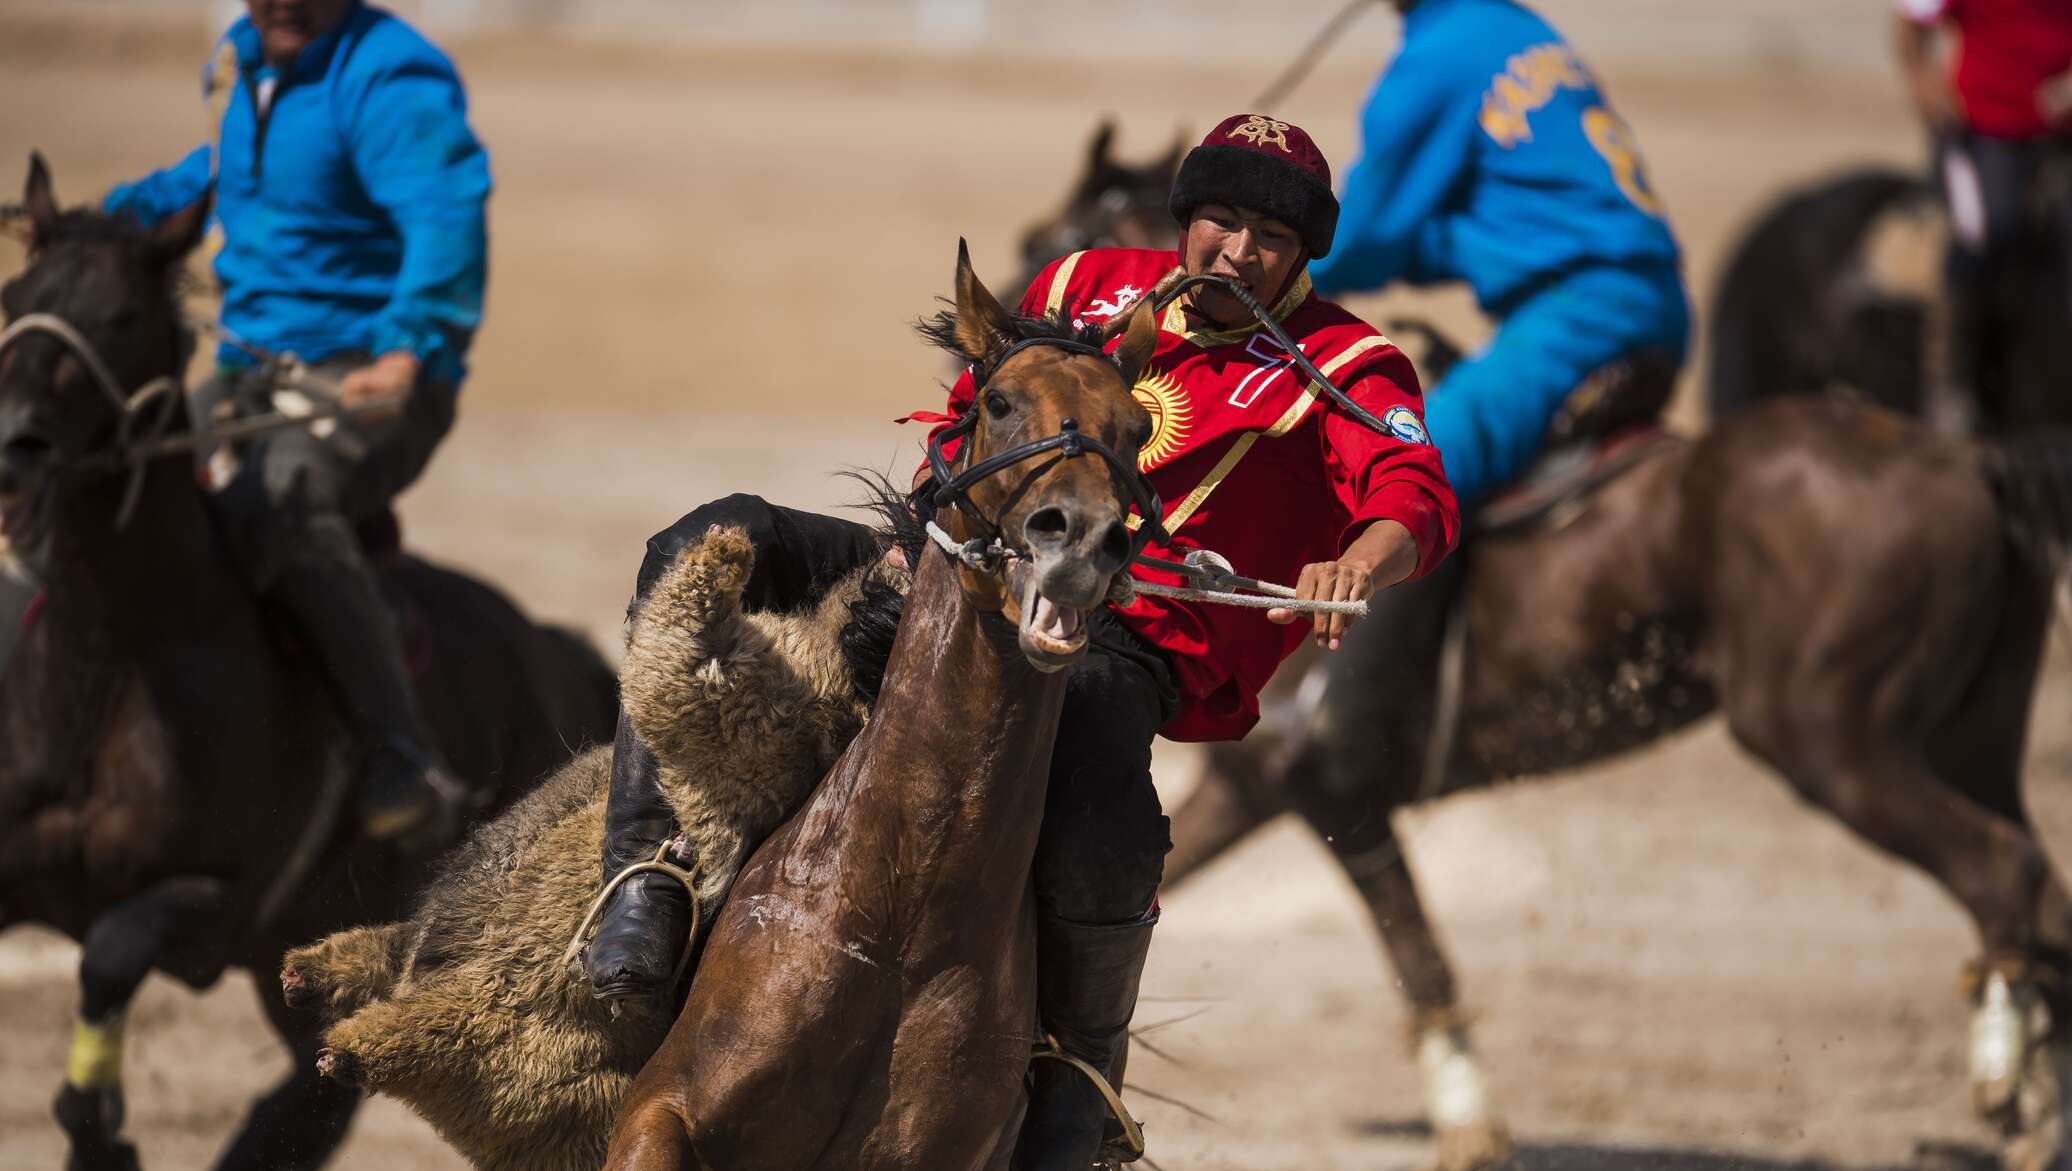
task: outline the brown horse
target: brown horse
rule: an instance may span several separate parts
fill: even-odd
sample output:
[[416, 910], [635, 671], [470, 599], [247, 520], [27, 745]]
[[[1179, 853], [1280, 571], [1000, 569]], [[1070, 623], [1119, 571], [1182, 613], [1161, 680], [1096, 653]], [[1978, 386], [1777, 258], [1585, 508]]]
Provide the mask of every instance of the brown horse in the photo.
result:
[[[206, 220], [206, 207], [190, 208], [151, 232], [86, 211], [59, 213], [42, 160], [34, 159], [27, 186], [31, 263], [0, 294], [9, 321], [49, 314], [76, 331], [77, 346], [50, 332], [23, 335], [0, 354], [0, 517], [14, 557], [40, 577], [46, 599], [0, 675], [0, 925], [41, 921], [81, 941], [81, 1023], [57, 1113], [71, 1140], [72, 1168], [134, 1168], [135, 1150], [121, 1139], [120, 1021], [139, 983], [154, 969], [201, 988], [235, 965], [261, 973], [261, 1005], [294, 1054], [289, 1077], [256, 1105], [220, 1165], [239, 1168], [316, 1167], [341, 1141], [359, 1095], [316, 1076], [317, 1023], [284, 1012], [271, 982], [285, 948], [360, 921], [399, 918], [406, 895], [430, 876], [430, 864], [355, 838], [353, 818], [338, 816], [354, 767], [347, 734], [313, 665], [231, 571], [189, 456], [167, 456], [143, 463], [133, 513], [118, 526], [129, 473], [118, 453], [129, 432], [124, 412], [87, 368], [96, 354], [120, 387], [174, 386], [182, 351], [175, 281]], [[568, 756], [574, 747], [610, 736], [615, 718], [614, 680], [605, 663], [576, 637], [535, 625], [484, 584], [402, 557], [384, 571], [386, 589], [419, 614], [433, 644], [419, 687], [445, 756], [500, 809]], [[185, 428], [177, 397], [170, 397], [169, 427]], [[146, 412], [167, 403], [132, 400]]]
[[[1927, 872], [1971, 915], [1979, 933], [1972, 1060], [1974, 1103], [2008, 1136], [2011, 1165], [2042, 1166], [2060, 1113], [2045, 1031], [2072, 1026], [2060, 981], [2072, 942], [2072, 905], [2039, 844], [2020, 797], [2020, 769], [2029, 703], [2045, 636], [2055, 561], [2072, 529], [2072, 441], [2019, 448], [1950, 439], [1883, 409], [1818, 397], [1754, 405], [1695, 440], [1662, 439], [1621, 476], [1542, 522], [1466, 540], [1452, 570], [1378, 598], [1376, 614], [1303, 688], [1284, 687], [1275, 713], [1249, 740], [1215, 749], [1202, 786], [1175, 813], [1167, 882], [1178, 882], [1276, 813], [1292, 809], [1325, 839], [1366, 902], [1410, 1002], [1442, 1164], [1453, 1171], [1499, 1162], [1508, 1145], [1457, 1011], [1455, 977], [1432, 931], [1390, 819], [1405, 804], [1465, 787], [1570, 768], [1649, 742], [1717, 708], [1740, 743], [1779, 772], [1798, 793], [1886, 852]], [[1458, 719], [1438, 710], [1442, 695], [1458, 697]]]
[[[1127, 392], [1157, 338], [1149, 311], [1137, 311], [1112, 361], [1065, 325], [1012, 320], [959, 258], [954, 334], [957, 349], [984, 372], [975, 430], [958, 457], [966, 470], [999, 456], [1009, 461], [967, 487], [973, 517], [945, 509], [946, 529], [956, 541], [994, 536], [1009, 551], [999, 572], [926, 550], [907, 599], [873, 716], [802, 810], [754, 853], [719, 915], [681, 1016], [634, 1086], [614, 1132], [607, 1166], [617, 1170], [727, 1167], [736, 1170], [1002, 1167], [1013, 1152], [1035, 1028], [1033, 858], [1067, 667], [1086, 647], [1082, 614], [1101, 605], [1127, 559], [1123, 522], [1131, 503], [1136, 451], [1150, 420]], [[1028, 441], [1077, 432], [1102, 459], [1054, 457]]]

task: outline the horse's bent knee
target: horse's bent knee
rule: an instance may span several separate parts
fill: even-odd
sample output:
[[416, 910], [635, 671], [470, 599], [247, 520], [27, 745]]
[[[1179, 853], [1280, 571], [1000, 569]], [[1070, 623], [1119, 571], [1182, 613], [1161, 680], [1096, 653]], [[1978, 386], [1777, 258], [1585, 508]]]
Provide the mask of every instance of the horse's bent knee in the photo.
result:
[[604, 1171], [695, 1171], [688, 1129], [682, 1117], [666, 1103], [651, 1100], [627, 1110], [614, 1129]]

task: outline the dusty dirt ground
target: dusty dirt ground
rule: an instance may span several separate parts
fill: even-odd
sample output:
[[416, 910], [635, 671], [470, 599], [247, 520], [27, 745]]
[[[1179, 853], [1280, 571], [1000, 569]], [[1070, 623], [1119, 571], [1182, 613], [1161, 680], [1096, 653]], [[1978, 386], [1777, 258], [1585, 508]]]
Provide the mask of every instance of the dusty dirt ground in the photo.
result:
[[[504, 37], [456, 44], [497, 174], [491, 304], [458, 432], [403, 507], [414, 545], [498, 581], [540, 615], [580, 623], [609, 646], [644, 536], [698, 500], [741, 489], [812, 507], [840, 503], [839, 467], [908, 467], [914, 441], [887, 420], [934, 400], [942, 366], [905, 328], [945, 288], [960, 233], [987, 272], [1007, 274], [1018, 227], [1060, 198], [1096, 116], [1119, 116], [1127, 151], [1146, 155], [1235, 107], [1279, 61], [1245, 73], [1144, 64], [1126, 69], [839, 54], [577, 44]], [[1801, 807], [1712, 725], [1606, 768], [1436, 804], [1408, 818], [1409, 847], [1480, 1023], [1477, 1037], [1532, 1168], [1915, 1167], [1984, 1144], [1966, 1109], [1956, 972], [1973, 947], [1968, 926], [1941, 893]], [[1282, 823], [1170, 898], [1140, 1024], [1206, 1010], [1155, 1035], [1179, 1063], [1140, 1056], [1131, 1073], [1145, 1087], [1193, 1107], [1142, 1102], [1159, 1163], [1176, 1170], [1423, 1166], [1431, 1159], [1401, 1006], [1363, 913], [1317, 843]], [[1708, 74], [1606, 63], [1615, 99], [1638, 130], [1689, 254], [1701, 300], [1738, 225], [1780, 187], [1862, 160], [1911, 161], [1918, 143], [1891, 84], [1789, 73]], [[179, 154], [200, 135], [196, 46], [45, 24], [0, 37], [0, 192], [33, 144], [52, 159], [61, 193], [76, 201]], [[142, 993], [130, 1032], [130, 1126], [151, 1167], [202, 1167], [256, 1092], [284, 1068], [241, 975], [200, 996], [156, 979]], [[62, 1072], [75, 949], [52, 935], [24, 929], [0, 941], [0, 1167], [56, 1167], [62, 1152], [46, 1106]], [[402, 1108], [373, 1102], [338, 1165], [395, 1171], [456, 1167], [459, 1160]], [[1344, 165], [1370, 61], [1326, 69], [1285, 107]], [[2030, 783], [2051, 824], [2072, 831], [2062, 666], [2041, 703]], [[1362, 301], [1378, 318], [1413, 305], [1475, 334], [1461, 297]], [[1163, 752], [1160, 781], [1183, 790], [1192, 758]]]

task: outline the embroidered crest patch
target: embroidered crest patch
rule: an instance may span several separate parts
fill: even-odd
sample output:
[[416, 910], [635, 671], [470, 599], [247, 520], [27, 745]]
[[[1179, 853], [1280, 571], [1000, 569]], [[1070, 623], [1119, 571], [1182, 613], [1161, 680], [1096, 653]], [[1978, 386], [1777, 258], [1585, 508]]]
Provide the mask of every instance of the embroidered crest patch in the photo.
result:
[[1397, 405], [1388, 409], [1383, 416], [1382, 421], [1392, 435], [1403, 442], [1425, 445], [1430, 443], [1429, 437], [1422, 423], [1408, 407]]

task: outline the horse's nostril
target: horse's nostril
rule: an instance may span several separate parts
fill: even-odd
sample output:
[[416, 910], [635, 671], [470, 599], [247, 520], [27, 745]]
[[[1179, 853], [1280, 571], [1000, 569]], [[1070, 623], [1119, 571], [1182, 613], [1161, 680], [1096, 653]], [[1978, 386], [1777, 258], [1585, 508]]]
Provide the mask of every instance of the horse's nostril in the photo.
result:
[[1024, 525], [1026, 539], [1032, 545], [1053, 545], [1066, 542], [1069, 538], [1071, 527], [1070, 520], [1061, 508], [1047, 507], [1030, 515]]
[[51, 442], [39, 435], [27, 431], [8, 438], [0, 447], [0, 461], [12, 468], [34, 468], [48, 459], [52, 452]]
[[1103, 534], [1097, 550], [1103, 565], [1111, 569], [1123, 566], [1129, 558], [1131, 539], [1127, 529], [1122, 522], [1111, 522]]

